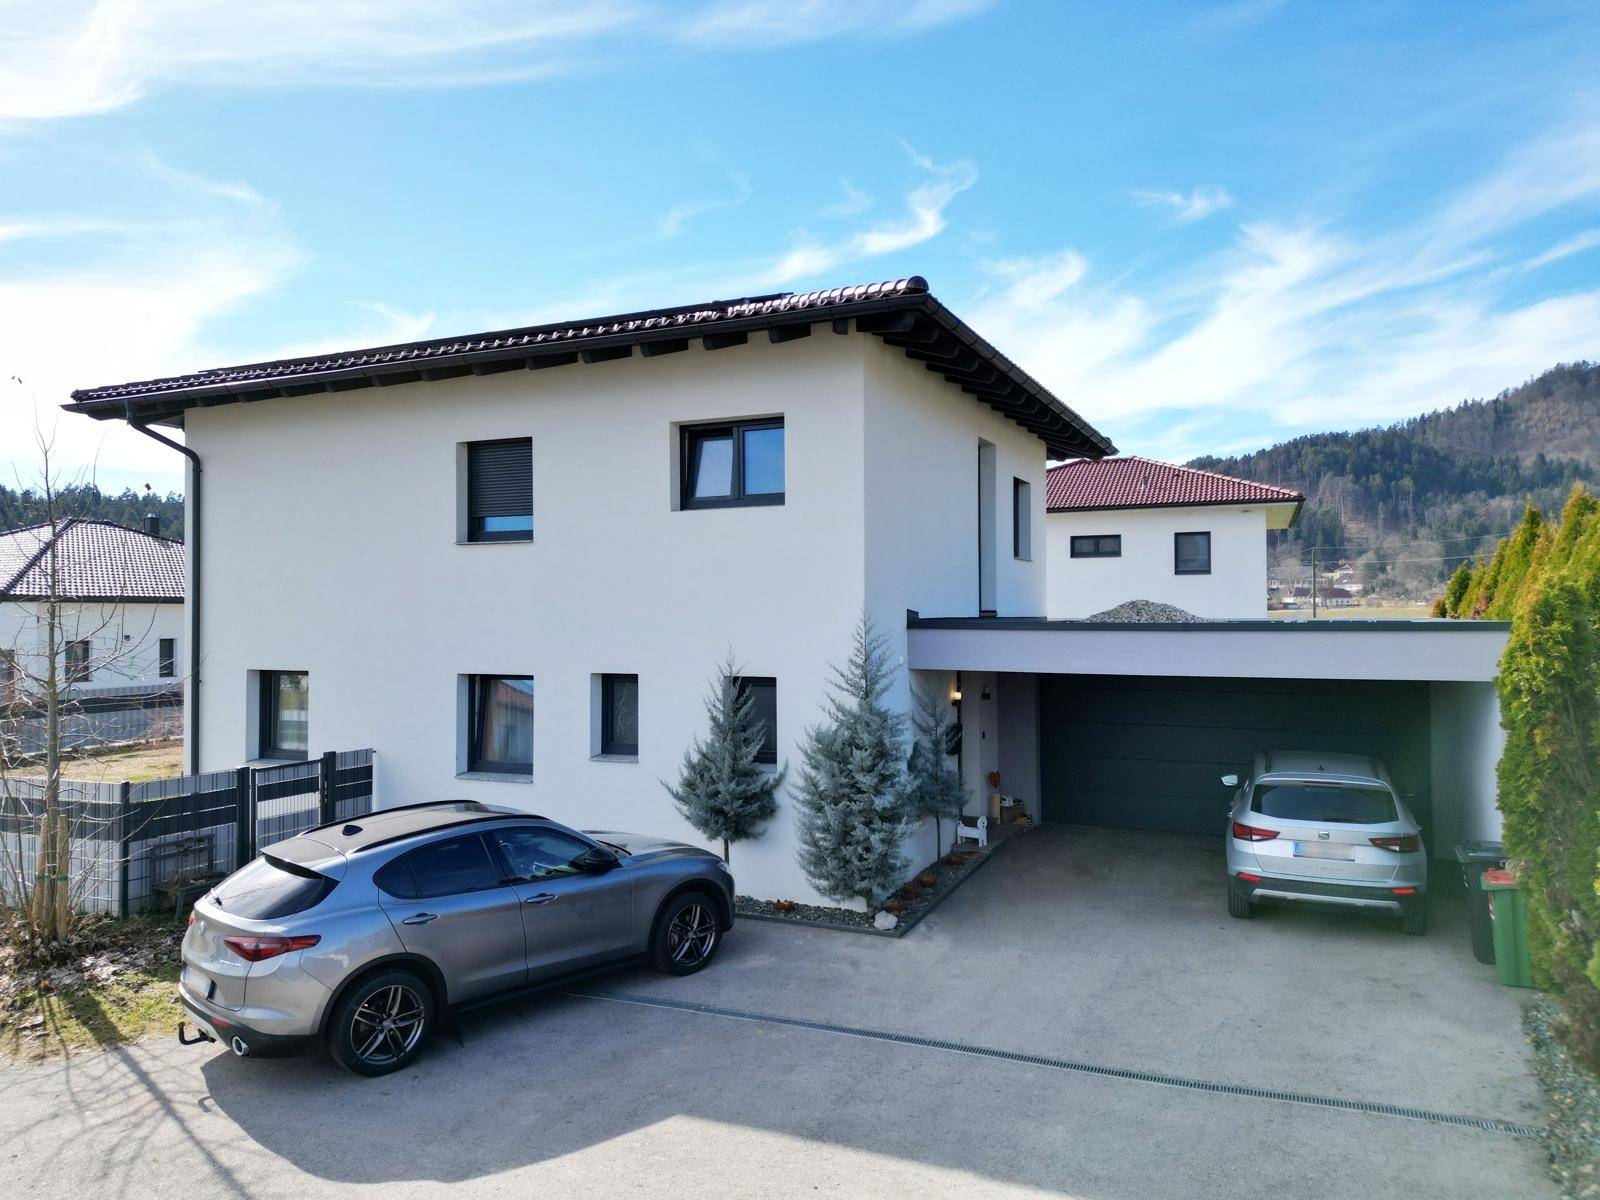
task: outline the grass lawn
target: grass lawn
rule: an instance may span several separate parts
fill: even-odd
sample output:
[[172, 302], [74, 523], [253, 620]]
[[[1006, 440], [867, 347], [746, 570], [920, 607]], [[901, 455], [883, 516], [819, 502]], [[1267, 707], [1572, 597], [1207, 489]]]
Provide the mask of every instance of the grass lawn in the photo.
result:
[[[1430, 607], [1425, 605], [1397, 605], [1393, 606], [1360, 606], [1333, 608], [1324, 608], [1319, 606], [1316, 619], [1363, 619], [1368, 620], [1389, 619], [1415, 619], [1430, 617]], [[1272, 610], [1267, 613], [1268, 618], [1280, 620], [1308, 620], [1312, 618], [1310, 606], [1294, 610]]]
[[171, 1034], [181, 1017], [176, 988], [180, 967], [179, 948], [184, 926], [169, 916], [141, 916], [122, 921], [111, 918], [97, 919], [85, 934], [82, 953], [72, 963], [37, 973], [13, 971], [9, 960], [0, 959], [0, 1050], [14, 1057], [34, 1061], [106, 1049], [154, 1034]]
[[[183, 775], [183, 748], [181, 738], [117, 747], [96, 753], [81, 753], [63, 764], [63, 779], [100, 782], [140, 782]], [[31, 763], [15, 772], [20, 776], [43, 776], [43, 763]]]

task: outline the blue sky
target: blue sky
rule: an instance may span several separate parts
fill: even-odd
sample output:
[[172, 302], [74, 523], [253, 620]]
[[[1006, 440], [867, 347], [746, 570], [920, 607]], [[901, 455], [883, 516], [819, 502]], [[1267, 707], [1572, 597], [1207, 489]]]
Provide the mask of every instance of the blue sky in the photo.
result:
[[1207, 5], [1024, 3], [1017, 0], [648, 0], [277, 3], [0, 3], [0, 456], [30, 477], [37, 414], [67, 470], [91, 469], [103, 487], [178, 485], [177, 458], [126, 432], [53, 413], [69, 388], [289, 354], [734, 296], [924, 274], [942, 300], [1130, 451], [1173, 459], [1253, 448], [1301, 432], [1385, 422], [1513, 385], [1557, 361], [1600, 357], [1600, 8], [1592, 4], [1332, 4], [1261, 0]]

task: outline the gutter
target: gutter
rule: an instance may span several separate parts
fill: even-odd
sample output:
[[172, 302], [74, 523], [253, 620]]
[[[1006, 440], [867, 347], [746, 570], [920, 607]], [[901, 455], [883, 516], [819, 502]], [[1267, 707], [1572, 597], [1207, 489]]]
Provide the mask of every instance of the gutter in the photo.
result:
[[185, 598], [188, 613], [189, 699], [185, 738], [190, 774], [200, 774], [201, 678], [200, 668], [202, 552], [201, 524], [202, 510], [202, 463], [196, 452], [134, 419], [133, 401], [125, 400], [125, 419], [131, 428], [186, 457], [192, 466], [191, 485], [184, 501], [191, 532], [186, 541], [186, 559], [188, 570], [188, 585]]

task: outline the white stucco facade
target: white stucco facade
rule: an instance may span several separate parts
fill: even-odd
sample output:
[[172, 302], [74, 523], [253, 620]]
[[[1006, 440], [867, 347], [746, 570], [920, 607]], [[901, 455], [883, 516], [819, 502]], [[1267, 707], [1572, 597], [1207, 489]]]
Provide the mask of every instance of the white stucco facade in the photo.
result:
[[[1045, 605], [1043, 546], [1014, 555], [1010, 513], [1014, 478], [1030, 485], [1035, 531], [1043, 530], [1045, 450], [1039, 439], [874, 338], [821, 331], [809, 338], [602, 363], [195, 409], [186, 414], [186, 438], [205, 471], [200, 711], [202, 769], [228, 768], [256, 755], [260, 671], [309, 673], [309, 753], [369, 746], [379, 750], [379, 789], [387, 805], [455, 797], [519, 806], [582, 828], [643, 830], [705, 844], [676, 811], [660, 780], [674, 778], [690, 740], [704, 730], [703, 699], [719, 661], [731, 652], [746, 674], [776, 678], [778, 758], [792, 773], [764, 836], [734, 846], [732, 862], [742, 890], [767, 897], [817, 898], [796, 863], [790, 795], [804, 729], [822, 717], [831, 665], [842, 661], [863, 610], [887, 638], [897, 681], [889, 702], [909, 707], [905, 610], [976, 616], [983, 569], [999, 613], [1038, 616]], [[785, 422], [785, 502], [772, 506], [679, 510], [678, 425], [776, 415]], [[458, 444], [522, 436], [532, 439], [534, 531], [532, 542], [457, 544]], [[465, 675], [527, 674], [536, 680], [532, 776], [490, 779], [462, 772]], [[604, 672], [639, 676], [638, 756], [625, 760], [595, 757], [593, 679]], [[989, 569], [980, 565], [979, 463], [985, 447], [994, 487]], [[907, 849], [914, 866], [931, 857], [931, 832]]]
[[[88, 641], [87, 659], [91, 673], [72, 687], [81, 695], [145, 684], [180, 683], [186, 670], [184, 605], [178, 602], [64, 603], [60, 610], [58, 666], [65, 679], [65, 642]], [[33, 600], [0, 600], [0, 651], [16, 656], [19, 669], [43, 678], [48, 642], [48, 622], [45, 603]], [[164, 639], [172, 642], [173, 672], [169, 677], [161, 674], [161, 646]]]
[[[1267, 528], [1274, 509], [1293, 507], [1251, 504], [1175, 506], [1049, 512], [1045, 522], [1048, 560], [1048, 616], [1057, 619], [1084, 618], [1131, 600], [1150, 600], [1174, 605], [1197, 617], [1243, 619], [1265, 615], [1267, 599]], [[1175, 535], [1202, 531], [1210, 534], [1211, 566], [1207, 574], [1178, 574], [1175, 568]], [[1073, 536], [1120, 536], [1120, 554], [1113, 557], [1072, 557]]]

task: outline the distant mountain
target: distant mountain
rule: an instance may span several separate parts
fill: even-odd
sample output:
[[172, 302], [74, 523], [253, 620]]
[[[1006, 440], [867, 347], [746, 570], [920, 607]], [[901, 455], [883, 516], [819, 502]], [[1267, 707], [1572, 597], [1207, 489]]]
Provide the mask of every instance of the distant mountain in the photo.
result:
[[[184, 533], [184, 499], [180, 493], [159, 494], [126, 489], [119, 494], [104, 493], [91, 484], [62, 487], [55, 496], [57, 517], [78, 517], [108, 520], [142, 530], [146, 514], [155, 513], [161, 519], [161, 532], [164, 536], [181, 539]], [[15, 491], [0, 484], [0, 531], [36, 524], [45, 520], [43, 497], [33, 487]]]
[[1547, 513], [1557, 512], [1574, 480], [1593, 481], [1600, 472], [1600, 363], [1562, 364], [1490, 400], [1471, 400], [1384, 428], [1303, 436], [1245, 456], [1196, 458], [1188, 465], [1297, 489], [1308, 497], [1297, 528], [1275, 535], [1277, 559], [1291, 564], [1318, 546], [1320, 559], [1362, 562], [1369, 587], [1426, 598], [1459, 562], [1493, 546], [1494, 539], [1511, 532], [1529, 499]]

